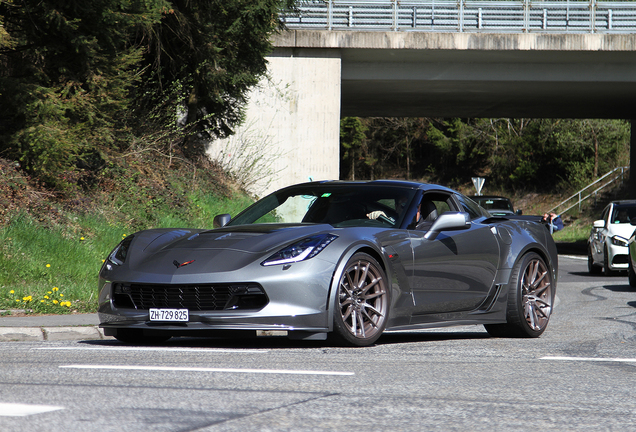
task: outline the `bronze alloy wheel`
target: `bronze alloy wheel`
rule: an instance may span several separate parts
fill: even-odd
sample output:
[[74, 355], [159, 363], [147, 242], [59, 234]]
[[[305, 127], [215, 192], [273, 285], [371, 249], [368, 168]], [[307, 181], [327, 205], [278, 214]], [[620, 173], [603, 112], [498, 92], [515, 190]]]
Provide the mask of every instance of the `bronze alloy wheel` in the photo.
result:
[[524, 270], [521, 281], [522, 293], [522, 303], [526, 322], [529, 328], [535, 331], [543, 332], [548, 323], [552, 310], [552, 283], [549, 271], [542, 259], [537, 256], [529, 260]]
[[539, 337], [547, 327], [552, 311], [555, 294], [551, 270], [539, 254], [531, 252], [523, 256], [515, 265], [512, 272], [509, 284], [506, 319], [508, 323], [502, 324], [488, 324], [484, 325], [489, 334], [499, 337]]
[[389, 294], [387, 288], [387, 277], [377, 261], [367, 254], [357, 253], [348, 262], [345, 270], [340, 279], [336, 301], [335, 331], [340, 340], [349, 345], [361, 346], [373, 344], [380, 336], [385, 328], [389, 307]]

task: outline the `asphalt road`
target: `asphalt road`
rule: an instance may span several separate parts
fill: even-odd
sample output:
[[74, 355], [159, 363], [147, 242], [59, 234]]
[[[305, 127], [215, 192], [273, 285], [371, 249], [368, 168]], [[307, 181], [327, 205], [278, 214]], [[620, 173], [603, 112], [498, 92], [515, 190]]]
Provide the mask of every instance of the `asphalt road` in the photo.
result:
[[132, 347], [110, 340], [0, 342], [0, 431], [350, 431], [513, 431], [524, 430], [561, 431], [636, 431], [636, 402], [633, 389], [636, 376], [636, 292], [628, 286], [626, 275], [611, 277], [587, 275], [585, 259], [561, 256], [558, 301], [547, 331], [538, 339], [503, 339], [490, 337], [480, 326], [386, 334], [375, 346], [366, 348], [341, 348], [277, 338], [238, 341], [179, 338], [157, 347]]

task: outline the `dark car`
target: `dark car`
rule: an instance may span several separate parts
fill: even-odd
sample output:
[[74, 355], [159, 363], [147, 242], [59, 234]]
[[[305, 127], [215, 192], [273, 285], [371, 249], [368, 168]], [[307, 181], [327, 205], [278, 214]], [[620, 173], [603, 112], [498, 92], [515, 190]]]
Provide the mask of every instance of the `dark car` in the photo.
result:
[[489, 333], [497, 336], [538, 337], [546, 328], [552, 311], [557, 281], [557, 251], [551, 236], [541, 223], [493, 217], [468, 198], [443, 186], [397, 181], [347, 182], [321, 181], [287, 187], [261, 199], [231, 220], [229, 214], [215, 217], [215, 229], [150, 229], [128, 236], [108, 256], [99, 274], [99, 320], [105, 334], [126, 342], [143, 343], [162, 341], [174, 336], [220, 336], [276, 330], [283, 331], [292, 339], [323, 340], [330, 336], [336, 343], [357, 346], [372, 345], [385, 330], [402, 330], [466, 324], [483, 324]]
[[472, 199], [494, 216], [521, 215], [523, 211], [519, 210], [515, 211], [512, 203], [510, 199], [505, 197], [492, 195], [482, 195], [478, 196], [473, 196]]

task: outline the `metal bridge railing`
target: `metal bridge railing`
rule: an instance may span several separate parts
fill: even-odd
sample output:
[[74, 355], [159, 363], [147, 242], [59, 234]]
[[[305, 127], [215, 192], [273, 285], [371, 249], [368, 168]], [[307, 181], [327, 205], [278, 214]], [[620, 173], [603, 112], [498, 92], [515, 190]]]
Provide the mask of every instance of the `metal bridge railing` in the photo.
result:
[[[579, 213], [581, 210], [581, 206], [582, 202], [592, 197], [596, 198], [598, 192], [610, 185], [619, 180], [622, 182], [626, 172], [628, 172], [630, 167], [627, 166], [623, 167], [618, 167], [607, 173], [597, 180], [548, 211], [548, 213], [554, 212], [561, 215], [578, 206]], [[593, 186], [597, 186], [594, 190], [590, 190]]]
[[289, 29], [428, 31], [433, 32], [492, 32], [521, 33], [525, 32], [546, 33], [627, 33], [636, 32], [636, 1], [564, 0], [543, 1], [525, 0], [508, 1], [490, 0], [300, 0], [298, 4], [298, 12], [288, 12], [281, 15]]

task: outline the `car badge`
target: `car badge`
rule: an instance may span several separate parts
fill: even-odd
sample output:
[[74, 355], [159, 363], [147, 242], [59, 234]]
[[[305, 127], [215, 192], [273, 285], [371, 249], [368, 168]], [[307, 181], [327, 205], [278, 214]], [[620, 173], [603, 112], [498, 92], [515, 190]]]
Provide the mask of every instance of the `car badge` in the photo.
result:
[[182, 263], [180, 263], [176, 260], [174, 260], [173, 263], [176, 267], [177, 269], [187, 265], [190, 264], [196, 260], [194, 260], [189, 261]]

